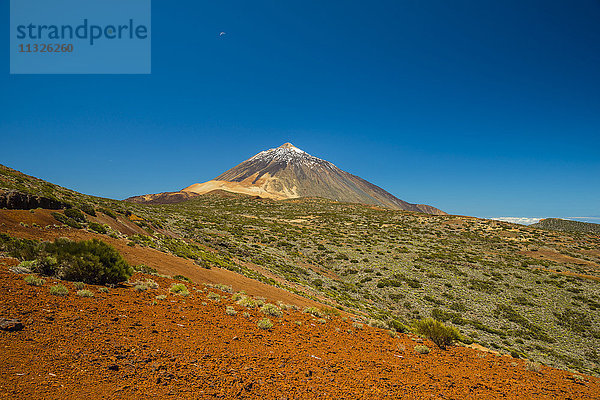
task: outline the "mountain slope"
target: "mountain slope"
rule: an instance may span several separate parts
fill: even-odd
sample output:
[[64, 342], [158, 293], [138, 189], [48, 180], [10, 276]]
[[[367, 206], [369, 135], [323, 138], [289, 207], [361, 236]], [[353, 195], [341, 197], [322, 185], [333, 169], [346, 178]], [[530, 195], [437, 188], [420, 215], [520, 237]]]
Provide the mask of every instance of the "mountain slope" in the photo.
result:
[[[359, 177], [344, 171], [328, 161], [312, 156], [288, 143], [277, 148], [263, 151], [220, 175], [211, 181], [192, 185], [182, 190], [183, 193], [204, 194], [217, 189], [274, 199], [278, 200], [305, 197], [320, 197], [342, 202], [358, 203], [385, 207], [396, 209], [442, 215], [446, 213], [432, 206], [408, 203], [397, 198], [383, 189]], [[137, 197], [128, 200], [139, 202], [153, 202], [162, 201], [162, 195], [146, 195], [145, 198]]]
[[571, 232], [580, 232], [596, 234], [600, 234], [600, 224], [588, 223], [584, 222], [567, 220], [556, 218], [541, 219], [538, 223], [536, 223], [529, 226], [532, 227], [544, 229], [564, 231]]

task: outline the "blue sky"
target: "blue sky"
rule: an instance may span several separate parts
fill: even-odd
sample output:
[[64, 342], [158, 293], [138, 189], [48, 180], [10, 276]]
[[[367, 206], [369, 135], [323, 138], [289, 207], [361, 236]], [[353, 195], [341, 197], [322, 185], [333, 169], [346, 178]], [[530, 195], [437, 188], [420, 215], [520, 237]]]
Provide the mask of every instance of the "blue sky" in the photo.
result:
[[[152, 5], [152, 75], [9, 75], [8, 34], [0, 43], [0, 163], [80, 192], [114, 198], [179, 189], [211, 178], [260, 151], [290, 142], [382, 187], [405, 201], [430, 204], [451, 213], [481, 216], [600, 216], [600, 2], [594, 0], [566, 1], [445, 1], [187, 1], [167, 2], [155, 0]], [[0, 21], [8, 26], [8, 2], [1, 2]]]

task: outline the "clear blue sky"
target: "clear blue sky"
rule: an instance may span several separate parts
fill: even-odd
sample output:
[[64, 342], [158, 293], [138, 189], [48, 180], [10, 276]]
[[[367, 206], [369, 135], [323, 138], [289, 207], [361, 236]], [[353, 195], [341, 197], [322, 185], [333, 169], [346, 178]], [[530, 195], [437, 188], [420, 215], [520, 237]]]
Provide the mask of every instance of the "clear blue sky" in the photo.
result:
[[[0, 46], [0, 163], [47, 180], [89, 194], [115, 198], [173, 190], [210, 179], [256, 153], [288, 141], [382, 187], [406, 201], [431, 204], [451, 213], [481, 216], [600, 216], [600, 1], [505, 0], [341, 1], [152, 1], [152, 75], [9, 75], [7, 28]], [[8, 0], [1, 3], [0, 24], [9, 26]]]

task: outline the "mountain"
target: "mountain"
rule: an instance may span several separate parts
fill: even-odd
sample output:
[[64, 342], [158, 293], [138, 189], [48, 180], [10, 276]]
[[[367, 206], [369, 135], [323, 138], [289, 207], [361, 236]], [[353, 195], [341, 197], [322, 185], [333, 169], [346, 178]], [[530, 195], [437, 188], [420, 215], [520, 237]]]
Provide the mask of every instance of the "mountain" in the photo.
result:
[[422, 204], [412, 204], [399, 199], [381, 188], [359, 177], [342, 170], [330, 162], [313, 156], [294, 146], [290, 143], [286, 143], [279, 147], [263, 151], [220, 175], [211, 181], [191, 185], [179, 192], [172, 192], [132, 197], [128, 201], [140, 203], [170, 203], [179, 198], [184, 200], [192, 196], [204, 194], [217, 190], [246, 194], [279, 200], [306, 197], [319, 197], [342, 202], [358, 203], [438, 215], [445, 215], [443, 211], [431, 206]]
[[582, 222], [578, 221], [567, 220], [556, 218], [548, 218], [541, 220], [537, 223], [530, 225], [530, 227], [544, 229], [564, 231], [571, 232], [579, 232], [595, 234], [600, 234], [600, 224]]

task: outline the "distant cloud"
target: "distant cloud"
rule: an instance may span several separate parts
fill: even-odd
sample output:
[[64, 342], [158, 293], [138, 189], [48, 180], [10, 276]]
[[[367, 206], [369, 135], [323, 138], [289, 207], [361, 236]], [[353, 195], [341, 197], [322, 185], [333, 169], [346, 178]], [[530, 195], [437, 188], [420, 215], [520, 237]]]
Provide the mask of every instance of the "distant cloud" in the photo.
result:
[[219, 36], [223, 36], [226, 35], [226, 32], [223, 31], [219, 33]]
[[535, 217], [491, 217], [488, 219], [496, 220], [513, 223], [524, 225], [530, 225], [538, 222], [543, 218]]

